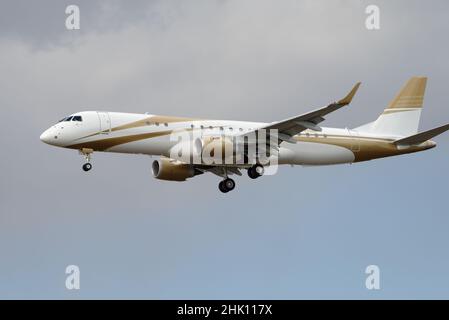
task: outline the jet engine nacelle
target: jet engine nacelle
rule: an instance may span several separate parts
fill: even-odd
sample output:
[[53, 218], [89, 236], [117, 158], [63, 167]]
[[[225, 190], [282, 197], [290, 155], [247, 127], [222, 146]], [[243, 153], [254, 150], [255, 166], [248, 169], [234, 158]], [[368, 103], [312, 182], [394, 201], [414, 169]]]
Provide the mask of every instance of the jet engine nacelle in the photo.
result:
[[176, 181], [183, 181], [200, 173], [194, 169], [194, 167], [188, 164], [179, 163], [167, 158], [161, 158], [161, 159], [153, 161], [152, 165], [152, 169], [153, 177], [157, 179], [163, 180]]

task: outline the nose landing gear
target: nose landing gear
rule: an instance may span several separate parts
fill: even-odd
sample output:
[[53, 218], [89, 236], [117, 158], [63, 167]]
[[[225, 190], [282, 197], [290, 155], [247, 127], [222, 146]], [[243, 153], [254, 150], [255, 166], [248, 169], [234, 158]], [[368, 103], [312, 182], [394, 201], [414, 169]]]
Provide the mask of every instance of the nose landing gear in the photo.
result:
[[235, 182], [233, 179], [227, 178], [226, 179], [221, 181], [219, 184], [219, 190], [224, 193], [226, 193], [233, 190], [235, 187]]
[[92, 164], [90, 163], [91, 157], [92, 152], [93, 154], [93, 150], [91, 149], [82, 149], [81, 151], [80, 149], [80, 154], [82, 154], [85, 158], [86, 163], [82, 166], [82, 169], [86, 172], [90, 171], [92, 168]]

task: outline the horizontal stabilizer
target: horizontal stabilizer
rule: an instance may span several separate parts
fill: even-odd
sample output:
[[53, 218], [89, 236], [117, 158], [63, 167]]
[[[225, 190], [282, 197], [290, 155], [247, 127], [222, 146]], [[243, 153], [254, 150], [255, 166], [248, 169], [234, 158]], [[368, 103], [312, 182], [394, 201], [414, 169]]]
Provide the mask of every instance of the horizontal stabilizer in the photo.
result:
[[397, 140], [394, 143], [397, 145], [416, 145], [426, 141], [448, 130], [449, 130], [449, 124], [447, 124], [442, 126], [423, 132]]

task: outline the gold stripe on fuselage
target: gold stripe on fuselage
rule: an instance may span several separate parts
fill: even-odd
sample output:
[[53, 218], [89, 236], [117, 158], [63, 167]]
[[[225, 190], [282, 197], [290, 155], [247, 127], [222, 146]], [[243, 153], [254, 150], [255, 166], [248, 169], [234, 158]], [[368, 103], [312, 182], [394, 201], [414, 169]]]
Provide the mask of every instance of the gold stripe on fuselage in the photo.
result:
[[[371, 137], [358, 137], [339, 135], [319, 134], [321, 135], [312, 135], [308, 136], [300, 135], [294, 137], [297, 141], [302, 142], [318, 143], [343, 147], [353, 152], [355, 157], [354, 162], [359, 162], [373, 159], [421, 151], [432, 147], [432, 145], [414, 146], [404, 149], [398, 149], [391, 139], [387, 139]], [[68, 148], [77, 149], [89, 148], [98, 151], [106, 151], [111, 148], [120, 145], [132, 142], [170, 135], [174, 130], [163, 131], [131, 135], [102, 139], [80, 143], [68, 146]], [[193, 130], [189, 128], [188, 131]], [[125, 128], [129, 129], [130, 127]]]
[[167, 135], [171, 134], [171, 130], [163, 131], [132, 135], [117, 137], [103, 139], [85, 142], [67, 146], [67, 148], [76, 149], [81, 149], [85, 148], [92, 149], [95, 151], [106, 151], [106, 150], [116, 146], [132, 142], [153, 138]]
[[305, 137], [303, 136], [295, 137], [298, 141], [315, 143], [319, 143], [343, 147], [352, 151], [355, 157], [354, 162], [359, 162], [385, 157], [410, 153], [424, 150], [433, 147], [431, 144], [422, 146], [411, 146], [405, 149], [398, 149], [394, 143], [394, 140], [390, 139], [386, 139], [366, 137], [355, 137], [334, 135], [326, 135], [326, 137], [322, 136], [314, 137]]

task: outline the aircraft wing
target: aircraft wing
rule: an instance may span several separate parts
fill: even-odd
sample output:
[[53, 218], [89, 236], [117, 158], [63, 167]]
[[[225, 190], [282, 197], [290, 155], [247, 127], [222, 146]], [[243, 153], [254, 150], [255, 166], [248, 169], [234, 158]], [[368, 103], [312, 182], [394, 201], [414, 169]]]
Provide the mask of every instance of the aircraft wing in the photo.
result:
[[278, 129], [278, 135], [279, 143], [283, 141], [294, 143], [293, 136], [307, 129], [318, 131], [322, 129], [316, 125], [325, 120], [324, 116], [341, 108], [349, 104], [356, 93], [361, 83], [359, 81], [346, 96], [337, 102], [334, 102], [322, 108], [294, 117], [277, 122], [272, 123], [266, 126], [245, 134], [248, 135], [261, 132], [263, 128], [268, 136], [269, 134], [269, 129]]

